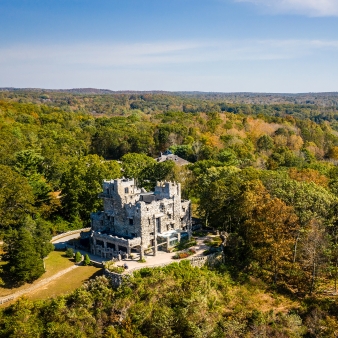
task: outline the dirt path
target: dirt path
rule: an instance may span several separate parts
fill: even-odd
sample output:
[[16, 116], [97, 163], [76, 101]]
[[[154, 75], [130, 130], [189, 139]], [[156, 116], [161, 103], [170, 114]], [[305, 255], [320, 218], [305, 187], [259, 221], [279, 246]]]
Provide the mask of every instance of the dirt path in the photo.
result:
[[3, 304], [16, 299], [26, 294], [36, 290], [67, 273], [79, 267], [78, 265], [74, 265], [70, 267], [63, 270], [48, 278], [43, 279], [37, 283], [25, 289], [21, 290], [9, 295], [2, 297], [0, 297], [0, 304]]

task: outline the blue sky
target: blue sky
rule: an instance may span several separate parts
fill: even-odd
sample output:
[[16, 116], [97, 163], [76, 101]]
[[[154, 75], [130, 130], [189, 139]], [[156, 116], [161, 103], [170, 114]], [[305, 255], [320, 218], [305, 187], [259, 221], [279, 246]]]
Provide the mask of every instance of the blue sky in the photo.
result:
[[83, 87], [104, 88], [114, 90], [149, 90], [243, 92], [305, 92], [338, 91], [338, 0], [94, 0], [0, 0], [0, 87], [78, 88]]

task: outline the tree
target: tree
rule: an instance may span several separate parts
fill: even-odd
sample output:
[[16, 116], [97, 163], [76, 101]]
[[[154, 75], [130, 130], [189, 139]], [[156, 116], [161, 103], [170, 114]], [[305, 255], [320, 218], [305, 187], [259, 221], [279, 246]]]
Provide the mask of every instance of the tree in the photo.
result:
[[75, 255], [75, 262], [78, 263], [82, 261], [82, 256], [80, 252], [78, 250]]
[[66, 257], [70, 258], [74, 258], [74, 252], [72, 248], [67, 248], [66, 252], [65, 253]]
[[35, 210], [34, 206], [34, 197], [32, 189], [27, 180], [14, 171], [9, 166], [0, 165], [0, 230], [7, 229], [11, 226], [14, 227], [29, 214], [33, 214]]
[[328, 238], [322, 225], [318, 220], [314, 219], [310, 221], [310, 222], [306, 230], [304, 238], [302, 241], [300, 252], [300, 262], [301, 268], [304, 273], [304, 285], [306, 285], [309, 293], [311, 294], [315, 289], [317, 279], [320, 273], [323, 269], [323, 267], [327, 260], [326, 252], [328, 248]]
[[4, 248], [6, 253], [4, 258], [7, 262], [5, 269], [11, 276], [14, 282], [20, 283], [27, 282], [32, 282], [43, 274], [45, 270], [44, 269], [43, 260], [40, 253], [36, 249], [36, 243], [30, 230], [23, 225], [18, 230], [11, 230], [5, 235], [4, 240], [5, 246]]
[[154, 159], [143, 154], [132, 153], [128, 153], [121, 158], [123, 171], [123, 174], [125, 177], [138, 179], [141, 175], [142, 171], [147, 167], [151, 165], [156, 163]]
[[61, 195], [62, 207], [62, 213], [66, 219], [77, 224], [80, 228], [82, 226], [81, 222], [89, 223], [90, 213], [100, 208], [102, 201], [96, 197], [102, 191], [102, 179], [120, 178], [121, 172], [119, 164], [115, 161], [105, 161], [97, 155], [90, 155], [79, 158], [75, 158], [69, 162], [67, 170], [63, 174], [61, 180], [61, 187], [62, 191]]
[[257, 148], [261, 151], [267, 151], [273, 148], [274, 146], [274, 142], [272, 138], [270, 136], [266, 135], [262, 135], [257, 141]]
[[156, 182], [166, 180], [171, 180], [173, 177], [175, 165], [174, 161], [166, 161], [163, 162], [151, 164], [144, 168], [140, 174], [139, 179], [139, 186], [143, 187], [149, 190], [155, 189]]
[[278, 276], [282, 273], [286, 274], [292, 262], [292, 246], [294, 242], [294, 237], [295, 233], [298, 228], [298, 219], [294, 212], [293, 208], [284, 204], [280, 199], [276, 198], [272, 199], [264, 187], [261, 183], [257, 183], [257, 185], [250, 188], [244, 193], [243, 208], [249, 212], [249, 217], [244, 223], [246, 235], [245, 239], [251, 248], [251, 256], [260, 263], [261, 267], [270, 270], [273, 274], [274, 283], [277, 283]]
[[89, 257], [87, 253], [84, 258], [84, 265], [90, 265], [91, 262]]
[[302, 181], [310, 183], [311, 182], [324, 187], [327, 187], [328, 183], [328, 178], [325, 176], [320, 174], [317, 170], [311, 169], [306, 169], [290, 168], [288, 172], [290, 177], [291, 178], [298, 181]]
[[333, 159], [336, 160], [338, 159], [338, 147], [336, 146], [332, 147], [329, 150], [327, 155], [328, 157]]

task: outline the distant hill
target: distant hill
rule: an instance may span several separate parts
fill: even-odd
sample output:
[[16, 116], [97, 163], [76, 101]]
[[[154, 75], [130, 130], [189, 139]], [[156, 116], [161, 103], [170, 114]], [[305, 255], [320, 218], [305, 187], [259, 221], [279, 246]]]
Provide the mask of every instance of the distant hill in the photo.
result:
[[308, 118], [316, 122], [327, 121], [335, 121], [338, 130], [338, 92], [306, 93], [264, 93], [242, 92], [233, 93], [211, 92], [185, 91], [170, 92], [166, 91], [114, 91], [106, 89], [86, 88], [59, 89], [23, 88], [8, 88], [0, 88], [0, 100], [39, 104], [60, 108], [64, 111], [89, 113], [95, 116], [114, 116], [139, 113], [154, 114], [169, 112], [185, 112], [192, 113], [203, 112], [207, 113], [214, 112], [226, 112], [249, 115], [266, 115], [280, 117], [293, 116], [301, 119]]

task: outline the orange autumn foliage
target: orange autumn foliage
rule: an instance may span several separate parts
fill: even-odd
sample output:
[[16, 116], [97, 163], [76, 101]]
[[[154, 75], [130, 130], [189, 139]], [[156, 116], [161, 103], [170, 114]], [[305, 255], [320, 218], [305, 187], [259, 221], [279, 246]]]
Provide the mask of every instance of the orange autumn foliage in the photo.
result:
[[328, 183], [328, 178], [317, 171], [313, 169], [304, 169], [290, 168], [288, 172], [290, 178], [295, 180], [298, 181], [312, 182], [318, 185], [323, 187], [327, 187]]

